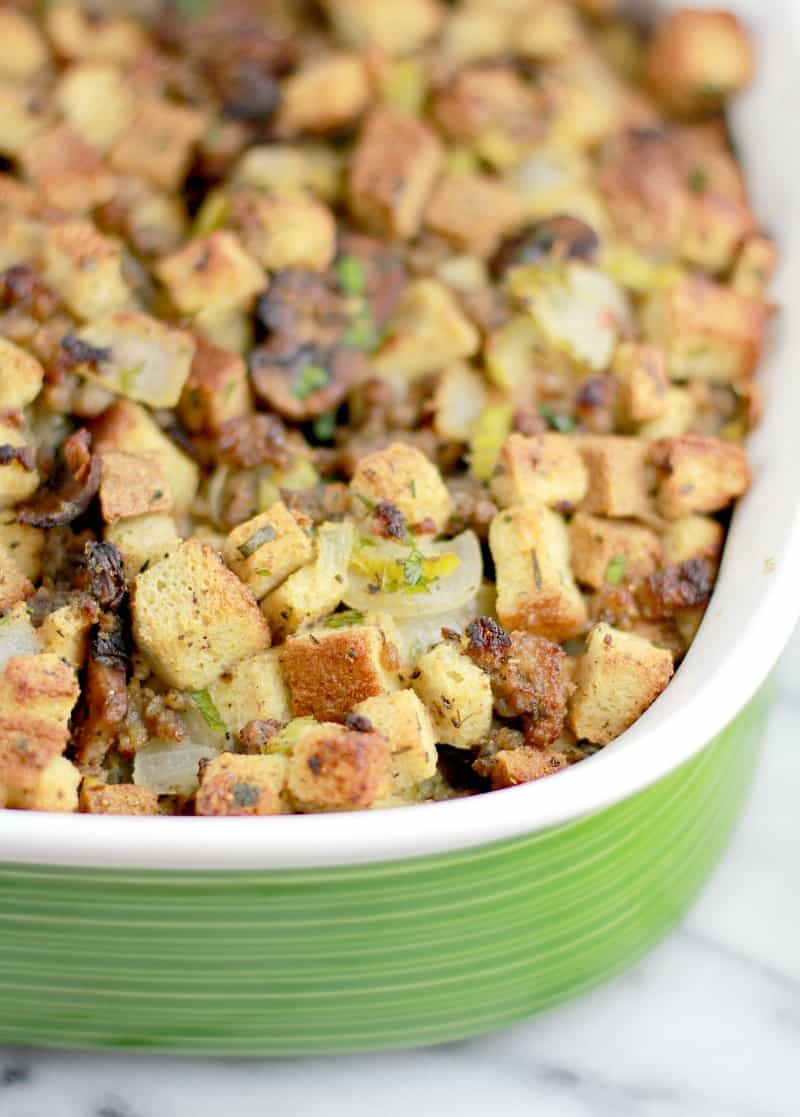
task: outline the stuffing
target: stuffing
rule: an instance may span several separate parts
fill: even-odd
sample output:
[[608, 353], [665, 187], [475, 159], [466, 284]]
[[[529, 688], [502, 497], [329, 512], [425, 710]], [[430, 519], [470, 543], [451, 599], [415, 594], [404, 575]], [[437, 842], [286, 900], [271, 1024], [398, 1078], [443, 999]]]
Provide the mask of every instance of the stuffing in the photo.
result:
[[414, 281], [407, 286], [390, 324], [388, 336], [372, 359], [372, 368], [375, 374], [391, 381], [417, 380], [454, 362], [474, 356], [480, 346], [479, 332], [462, 311], [457, 300], [447, 287], [435, 279], [427, 278]]
[[35, 463], [35, 454], [26, 436], [14, 422], [0, 418], [0, 510], [10, 507], [32, 495], [38, 489], [40, 478]]
[[442, 145], [432, 130], [412, 116], [386, 108], [375, 108], [364, 124], [352, 159], [348, 183], [348, 199], [352, 214], [374, 232], [405, 238], [414, 236], [419, 230], [425, 206], [443, 162]]
[[323, 273], [330, 265], [336, 253], [336, 223], [329, 208], [310, 194], [300, 191], [275, 191], [266, 195], [244, 188], [234, 192], [230, 200], [232, 218], [240, 232], [245, 249], [265, 268], [274, 271], [294, 268]]
[[3, 523], [4, 517], [0, 512], [0, 545], [10, 554], [19, 570], [34, 583], [40, 578], [42, 571], [42, 559], [45, 543], [45, 533], [42, 529], [25, 524], [17, 523], [12, 519]]
[[226, 563], [260, 600], [313, 558], [313, 543], [310, 533], [311, 521], [301, 513], [289, 511], [283, 502], [278, 501], [263, 513], [235, 527], [225, 539], [223, 553]]
[[524, 747], [499, 750], [492, 759], [489, 773], [493, 791], [533, 781], [552, 774], [568, 766], [568, 761], [564, 755], [550, 748], [544, 749]]
[[285, 757], [279, 755], [253, 756], [224, 753], [212, 759], [202, 770], [195, 806], [196, 815], [234, 816], [273, 815], [283, 813], [287, 808], [283, 795], [288, 763]]
[[378, 627], [357, 624], [334, 629], [321, 628], [288, 638], [282, 651], [282, 665], [291, 697], [292, 708], [295, 716], [311, 715], [319, 721], [344, 722], [347, 715], [360, 701], [393, 689], [397, 686], [396, 676], [391, 669], [397, 654]]
[[724, 529], [721, 523], [707, 516], [695, 514], [666, 522], [661, 535], [664, 559], [667, 564], [680, 564], [694, 558], [704, 558], [713, 563], [717, 562], [721, 554], [724, 541]]
[[180, 543], [180, 538], [174, 518], [166, 513], [152, 513], [121, 520], [106, 527], [104, 533], [104, 538], [115, 546], [122, 558], [126, 577], [131, 580], [143, 569], [151, 567], [174, 551]]
[[579, 17], [567, 0], [544, 0], [515, 23], [512, 40], [513, 48], [524, 57], [539, 61], [556, 61], [565, 58], [582, 45], [584, 35]]
[[79, 798], [80, 810], [85, 813], [96, 814], [127, 815], [158, 815], [158, 798], [149, 788], [130, 784], [104, 784], [98, 780], [84, 779], [80, 789]]
[[438, 30], [445, 15], [439, 0], [407, 0], [400, 6], [393, 0], [323, 0], [323, 6], [339, 37], [348, 45], [357, 49], [375, 46], [394, 54], [406, 54], [423, 46]]
[[4, 612], [30, 597], [34, 592], [34, 588], [28, 578], [13, 557], [13, 553], [9, 551], [5, 545], [0, 544], [0, 612]]
[[9, 81], [28, 81], [36, 77], [48, 62], [50, 57], [47, 42], [39, 29], [25, 13], [10, 6], [0, 9], [0, 40], [3, 46], [2, 56], [0, 60], [0, 80]]
[[648, 443], [640, 438], [610, 435], [606, 436], [588, 436], [580, 440], [579, 448], [587, 470], [589, 481], [588, 492], [583, 502], [583, 508], [591, 513], [612, 518], [648, 518], [650, 513], [649, 488], [646, 467]]
[[35, 399], [41, 389], [44, 378], [44, 371], [41, 364], [33, 355], [7, 339], [0, 337], [0, 410], [21, 410]]
[[632, 523], [610, 520], [580, 512], [573, 518], [569, 528], [572, 568], [578, 583], [592, 589], [598, 589], [606, 583], [617, 584], [623, 580], [651, 573], [661, 561], [662, 547], [658, 534], [650, 528]]
[[587, 470], [574, 439], [555, 431], [530, 436], [514, 433], [504, 442], [490, 484], [492, 495], [501, 507], [528, 504], [544, 504], [561, 508], [578, 505], [586, 495], [589, 484]]
[[477, 422], [488, 401], [487, 385], [480, 373], [463, 362], [457, 361], [446, 368], [439, 378], [434, 395], [434, 428], [438, 438], [467, 443], [472, 436]]
[[437, 766], [436, 735], [429, 713], [413, 689], [404, 689], [371, 696], [353, 706], [353, 713], [367, 719], [373, 728], [387, 739], [391, 753], [393, 792], [401, 794], [435, 775]]
[[397, 442], [384, 449], [366, 456], [359, 461], [350, 486], [353, 499], [353, 512], [364, 520], [374, 516], [376, 505], [388, 504], [398, 509], [406, 525], [410, 528], [423, 525], [434, 525], [425, 529], [438, 533], [449, 518], [452, 508], [452, 499], [436, 466], [419, 450], [405, 443]]
[[342, 184], [342, 160], [336, 151], [328, 146], [313, 143], [293, 144], [275, 144], [251, 147], [243, 156], [234, 173], [234, 186], [248, 185], [262, 192], [306, 190], [325, 201], [333, 201], [340, 196]]
[[291, 574], [282, 584], [263, 599], [262, 608], [276, 637], [283, 637], [295, 631], [301, 624], [315, 622], [335, 610], [341, 601], [345, 590], [353, 536], [353, 524], [348, 522], [338, 523], [322, 523], [317, 531], [315, 555], [313, 560]]
[[622, 342], [614, 354], [611, 371], [619, 386], [619, 403], [627, 423], [637, 424], [661, 418], [666, 412], [670, 384], [667, 374], [664, 352], [657, 346], [631, 342]]
[[101, 455], [101, 474], [99, 494], [104, 523], [113, 524], [122, 519], [170, 511], [173, 503], [169, 482], [164, 467], [163, 459], [152, 453], [135, 454], [110, 450]]
[[576, 689], [570, 703], [570, 725], [577, 737], [598, 745], [608, 744], [632, 725], [663, 691], [673, 674], [673, 660], [670, 652], [635, 634], [623, 632], [601, 623], [593, 628], [588, 638], [586, 651], [580, 660], [576, 678]]
[[134, 638], [164, 682], [179, 689], [199, 691], [240, 660], [268, 648], [270, 641], [269, 627], [252, 594], [224, 564], [220, 555], [208, 544], [190, 539], [154, 566], [139, 574], [134, 580], [131, 601]]
[[739, 294], [751, 298], [762, 298], [777, 269], [778, 263], [778, 252], [775, 243], [764, 234], [756, 233], [747, 237], [741, 245], [736, 261], [732, 277], [732, 286]]
[[74, 706], [80, 694], [77, 678], [73, 669], [57, 656], [49, 653], [16, 656], [9, 659], [0, 675], [0, 711], [24, 711], [24, 718], [38, 719], [58, 726], [66, 730]]
[[241, 355], [235, 350], [216, 345], [200, 332], [195, 337], [195, 351], [177, 409], [185, 427], [191, 432], [206, 431], [213, 433], [219, 432], [225, 423], [248, 415], [252, 410], [252, 405], [247, 368]]
[[281, 664], [281, 649], [272, 648], [241, 660], [208, 686], [208, 690], [215, 707], [230, 733], [238, 733], [249, 723], [254, 721], [286, 724], [291, 718], [290, 698]]
[[637, 128], [612, 137], [605, 146], [601, 155], [599, 183], [603, 198], [619, 235], [646, 252], [668, 254], [676, 248], [683, 233], [689, 206], [689, 190], [668, 136], [655, 130]]
[[207, 126], [204, 113], [160, 99], [147, 99], [138, 103], [130, 125], [110, 151], [110, 163], [113, 169], [125, 175], [136, 175], [149, 181], [155, 186], [165, 190], [177, 190], [185, 177], [190, 165], [193, 149]]
[[680, 241], [680, 253], [683, 260], [691, 266], [714, 276], [727, 272], [733, 263], [740, 245], [756, 228], [755, 218], [749, 207], [744, 203], [717, 196], [702, 189], [691, 198]]
[[353, 123], [367, 107], [370, 95], [367, 67], [359, 55], [347, 53], [338, 53], [310, 61], [292, 74], [282, 86], [280, 106], [276, 122], [276, 134], [287, 139], [302, 134], [323, 134], [340, 129]]
[[432, 110], [437, 124], [451, 140], [468, 144], [499, 136], [509, 145], [514, 153], [523, 152], [542, 140], [543, 112], [538, 94], [512, 67], [487, 64], [464, 67], [433, 99]]
[[183, 312], [189, 314], [211, 309], [222, 310], [248, 307], [267, 285], [265, 273], [255, 259], [245, 251], [239, 238], [229, 231], [222, 230], [191, 240], [178, 251], [160, 260], [155, 269], [158, 277], [168, 290], [175, 305]]
[[316, 724], [311, 722], [294, 745], [288, 764], [286, 789], [294, 809], [302, 813], [364, 809], [386, 795], [390, 787], [392, 767], [391, 751], [387, 739], [378, 732], [346, 728], [337, 724]]
[[48, 6], [45, 18], [45, 26], [58, 54], [67, 59], [109, 62], [123, 64], [131, 61], [143, 48], [146, 42], [143, 28], [132, 18], [121, 14], [99, 13], [71, 0]]
[[[19, 158], [36, 136], [42, 133], [50, 126], [51, 120], [50, 115], [41, 110], [36, 99], [32, 98], [29, 91], [0, 83], [0, 154], [8, 158]], [[38, 204], [39, 200], [38, 196], [34, 191], [34, 196]]]
[[56, 101], [66, 120], [81, 139], [101, 152], [107, 151], [130, 125], [135, 111], [135, 97], [121, 69], [107, 64], [90, 62], [72, 66], [63, 74], [56, 91]]
[[742, 447], [710, 436], [688, 434], [683, 436], [658, 440], [650, 446], [649, 456], [657, 474], [657, 505], [662, 515], [671, 520], [678, 519], [694, 513], [709, 513], [723, 509], [748, 490], [750, 483], [750, 471], [745, 451]]
[[586, 605], [574, 581], [570, 566], [569, 539], [566, 524], [560, 515], [543, 505], [530, 503], [513, 507], [499, 513], [492, 521], [489, 531], [489, 545], [495, 565], [497, 592], [497, 615], [507, 630], [525, 630], [559, 642], [582, 633], [587, 623]]
[[84, 665], [88, 651], [90, 631], [98, 621], [98, 610], [96, 604], [87, 596], [64, 605], [47, 614], [38, 630], [38, 636], [42, 652], [55, 656], [69, 664], [76, 672]]
[[425, 208], [424, 221], [426, 227], [452, 241], [457, 248], [482, 257], [490, 256], [494, 252], [501, 240], [524, 222], [526, 215], [517, 194], [499, 180], [483, 174], [451, 173], [443, 176], [436, 185]]
[[640, 424], [637, 432], [639, 438], [650, 441], [666, 437], [675, 437], [688, 432], [695, 422], [697, 409], [695, 400], [691, 392], [687, 388], [674, 385], [668, 388], [664, 398], [664, 406], [660, 416]]
[[80, 318], [91, 319], [110, 314], [125, 307], [131, 301], [131, 293], [122, 271], [122, 247], [119, 242], [103, 235], [88, 221], [75, 219], [57, 223], [48, 228], [45, 235], [43, 250], [43, 277], [69, 309]]
[[472, 662], [459, 648], [448, 642], [442, 642], [420, 657], [411, 677], [413, 689], [429, 713], [437, 742], [465, 749], [475, 744], [488, 733], [491, 726], [493, 703], [490, 677]]
[[25, 174], [39, 192], [42, 199], [49, 205], [78, 214], [85, 213], [111, 199], [114, 193], [114, 181], [98, 150], [90, 144], [69, 124], [63, 123], [35, 135], [20, 153], [20, 160]]

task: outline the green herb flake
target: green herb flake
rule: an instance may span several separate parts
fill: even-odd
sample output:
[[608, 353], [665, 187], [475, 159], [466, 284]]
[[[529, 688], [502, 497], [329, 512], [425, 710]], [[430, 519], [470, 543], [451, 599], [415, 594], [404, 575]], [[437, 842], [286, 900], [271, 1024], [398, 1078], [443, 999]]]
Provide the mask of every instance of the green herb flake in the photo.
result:
[[336, 261], [335, 268], [340, 286], [344, 293], [351, 296], [362, 296], [366, 289], [366, 274], [363, 262], [357, 257], [350, 255], [343, 255]]
[[144, 369], [145, 362], [141, 361], [135, 366], [120, 368], [118, 375], [119, 387], [120, 391], [124, 393], [131, 392], [136, 387], [136, 382]]
[[565, 413], [556, 411], [551, 407], [547, 405], [539, 405], [539, 413], [552, 429], [561, 433], [571, 433], [575, 428], [575, 421], [571, 416]]
[[190, 693], [191, 699], [202, 716], [208, 728], [215, 732], [223, 734], [227, 733], [227, 727], [220, 715], [207, 689]]
[[381, 339], [376, 329], [369, 306], [365, 304], [352, 320], [350, 325], [344, 336], [343, 340], [346, 345], [352, 348], [369, 351], [374, 350], [380, 343]]
[[623, 578], [627, 564], [627, 558], [623, 555], [616, 555], [611, 559], [606, 570], [606, 581], [613, 585], [619, 585]]
[[332, 410], [317, 417], [314, 421], [312, 425], [314, 436], [321, 442], [330, 442], [333, 440], [336, 428], [336, 411]]
[[236, 548], [243, 559], [249, 558], [262, 546], [266, 543], [274, 541], [277, 536], [276, 530], [269, 522], [257, 531], [242, 544]]
[[272, 577], [273, 571], [267, 568], [258, 568], [255, 572], [257, 576], [264, 577]]
[[708, 184], [707, 175], [705, 171], [701, 168], [697, 167], [692, 170], [688, 178], [688, 186], [691, 191], [696, 194], [701, 194], [705, 192]]
[[412, 479], [409, 483], [408, 487], [412, 497], [416, 499], [417, 494], [416, 487], [416, 482]]
[[330, 629], [338, 629], [354, 625], [359, 624], [364, 620], [364, 614], [353, 610], [335, 614], [326, 619], [323, 623], [323, 627]]
[[313, 364], [309, 364], [301, 369], [292, 388], [292, 395], [299, 400], [304, 400], [314, 392], [326, 386], [329, 382], [329, 373], [323, 368]]
[[407, 558], [398, 562], [402, 569], [403, 582], [407, 588], [412, 589], [421, 585], [423, 578], [423, 565], [424, 559], [420, 552], [415, 548]]

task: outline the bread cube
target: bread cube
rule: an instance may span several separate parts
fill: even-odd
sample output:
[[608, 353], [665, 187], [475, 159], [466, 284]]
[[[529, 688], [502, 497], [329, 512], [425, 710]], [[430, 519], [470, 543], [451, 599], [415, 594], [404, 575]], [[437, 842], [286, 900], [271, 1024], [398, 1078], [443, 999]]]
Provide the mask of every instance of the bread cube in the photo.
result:
[[619, 399], [624, 417], [629, 423], [637, 424], [660, 418], [667, 411], [667, 398], [670, 385], [666, 370], [665, 354], [658, 346], [623, 341], [617, 348], [612, 364], [612, 372], [619, 385]]
[[220, 716], [231, 733], [237, 733], [250, 721], [273, 721], [283, 724], [291, 719], [289, 695], [281, 666], [281, 649], [269, 649], [240, 661], [224, 673], [208, 687], [209, 693]]
[[34, 139], [51, 125], [52, 119], [49, 113], [41, 110], [38, 103], [32, 100], [30, 91], [25, 88], [0, 83], [0, 154], [8, 158], [18, 159]]
[[426, 227], [453, 242], [459, 249], [483, 257], [490, 256], [503, 238], [524, 222], [525, 212], [518, 195], [499, 180], [484, 174], [470, 173], [449, 173], [441, 177], [427, 203], [424, 216]]
[[490, 485], [493, 497], [501, 507], [532, 503], [563, 507], [577, 505], [586, 495], [589, 481], [586, 468], [574, 438], [557, 432], [548, 432], [543, 434], [527, 436], [514, 432], [504, 443]]
[[136, 816], [150, 816], [158, 814], [158, 798], [150, 788], [129, 784], [104, 784], [96, 780], [84, 779], [79, 796], [79, 808], [82, 813]]
[[779, 260], [777, 248], [773, 240], [764, 234], [757, 233], [746, 238], [740, 249], [734, 268], [731, 282], [732, 286], [739, 294], [752, 298], [763, 298], [776, 272]]
[[[29, 216], [35, 214], [38, 208], [38, 199], [34, 189], [20, 182], [9, 174], [0, 172], [0, 208], [11, 211], [13, 214]], [[2, 132], [0, 128], [0, 151], [2, 151]], [[0, 107], [2, 104], [2, 94], [0, 94]]]
[[65, 59], [89, 60], [123, 64], [132, 61], [146, 44], [145, 32], [141, 24], [134, 19], [125, 15], [102, 11], [98, 13], [81, 4], [65, 0], [57, 4], [48, 5], [45, 16], [45, 26], [58, 54]]
[[141, 571], [154, 565], [173, 552], [180, 545], [180, 538], [174, 518], [167, 513], [154, 513], [121, 520], [105, 528], [104, 537], [108, 542], [113, 543], [123, 560], [126, 577], [131, 580]]
[[241, 355], [234, 350], [217, 345], [199, 332], [195, 335], [196, 346], [195, 353], [178, 407], [183, 425], [191, 432], [206, 431], [216, 434], [225, 422], [249, 414], [252, 410], [252, 405], [247, 368]]
[[653, 441], [660, 438], [678, 436], [688, 432], [695, 423], [697, 409], [695, 399], [690, 391], [683, 387], [671, 386], [665, 395], [664, 410], [660, 416], [641, 424], [638, 431], [638, 437], [648, 441]]
[[120, 69], [111, 65], [91, 62], [72, 66], [65, 72], [56, 89], [55, 99], [66, 120], [83, 140], [102, 152], [106, 152], [129, 126], [135, 111], [135, 97], [130, 85]]
[[444, 12], [439, 0], [407, 0], [400, 6], [393, 0], [324, 0], [323, 6], [333, 25], [337, 37], [349, 46], [359, 49], [375, 46], [393, 54], [404, 54], [417, 50], [436, 34], [443, 20]]
[[536, 142], [541, 141], [542, 125], [542, 107], [537, 93], [512, 67], [488, 63], [465, 67], [450, 82], [437, 92], [433, 100], [432, 111], [437, 124], [450, 139], [468, 144], [485, 142], [487, 136], [504, 140], [510, 153], [518, 158]]
[[753, 45], [747, 32], [735, 15], [721, 11], [702, 11], [681, 9], [668, 16], [658, 28], [645, 54], [645, 79], [662, 105], [675, 114], [688, 117], [703, 116], [719, 110], [730, 96], [748, 85], [753, 75], [755, 63]]
[[[0, 210], [0, 269], [5, 270], [17, 265], [32, 265], [40, 255], [43, 236], [43, 227], [37, 222], [9, 210]], [[2, 120], [2, 99], [0, 95], [0, 123]], [[0, 154], [2, 154], [2, 137], [0, 137]]]
[[19, 570], [32, 582], [36, 582], [42, 574], [42, 556], [44, 548], [45, 530], [25, 524], [18, 524], [13, 519], [6, 523], [2, 522], [2, 513], [0, 513], [0, 545], [9, 552]]
[[182, 184], [190, 165], [193, 149], [205, 130], [207, 122], [206, 115], [201, 111], [160, 98], [149, 98], [137, 104], [130, 126], [113, 147], [110, 154], [110, 165], [119, 173], [143, 178], [166, 191], [177, 191]]
[[651, 444], [650, 457], [658, 475], [657, 502], [659, 511], [668, 519], [679, 519], [693, 513], [707, 513], [722, 510], [748, 490], [750, 483], [750, 470], [745, 450], [740, 446], [714, 437], [696, 434], [688, 434], [680, 437], [663, 439]]
[[192, 314], [203, 310], [244, 309], [250, 306], [255, 298], [267, 285], [267, 278], [260, 265], [244, 249], [238, 237], [230, 231], [219, 230], [202, 237], [193, 239], [176, 252], [160, 260], [155, 269], [157, 275], [167, 288], [174, 303], [183, 313]]
[[414, 236], [419, 230], [425, 205], [443, 162], [442, 146], [435, 133], [415, 117], [383, 107], [373, 110], [365, 122], [351, 159], [348, 187], [349, 206], [354, 216], [378, 234], [406, 238]]
[[391, 779], [391, 754], [388, 741], [380, 733], [349, 730], [338, 724], [310, 724], [294, 746], [289, 760], [286, 786], [288, 795], [296, 811], [303, 813], [352, 810], [369, 807], [388, 792]]
[[589, 436], [580, 439], [579, 448], [588, 473], [590, 487], [582, 505], [586, 511], [612, 518], [647, 518], [650, 511], [646, 465], [648, 450], [648, 442], [639, 438], [609, 435], [605, 436]]
[[313, 558], [313, 545], [309, 529], [312, 523], [300, 514], [290, 512], [282, 502], [277, 501], [265, 512], [235, 527], [226, 538], [222, 553], [228, 566], [248, 585], [259, 600], [276, 587], [286, 578]]
[[103, 519], [109, 525], [119, 520], [143, 515], [170, 511], [173, 503], [168, 479], [164, 469], [163, 460], [154, 453], [133, 454], [122, 451], [106, 451], [101, 456], [102, 462], [99, 494]]
[[253, 190], [242, 189], [233, 193], [230, 203], [233, 219], [240, 231], [245, 247], [262, 266], [273, 271], [295, 268], [323, 273], [330, 265], [336, 253], [336, 223], [329, 208], [310, 194], [298, 191], [273, 192], [265, 196]]
[[715, 565], [721, 555], [725, 537], [725, 532], [721, 523], [707, 516], [694, 514], [665, 523], [662, 535], [664, 561], [666, 565], [678, 565], [691, 559], [706, 558]]
[[23, 11], [8, 6], [0, 9], [0, 41], [3, 45], [2, 58], [0, 58], [0, 80], [7, 80], [13, 82], [24, 82], [33, 79], [49, 61], [49, 50], [45, 39], [36, 25]]
[[290, 693], [294, 716], [311, 715], [320, 721], [343, 722], [355, 705], [367, 698], [394, 689], [397, 685], [396, 676], [387, 668], [393, 661], [387, 650], [387, 640], [379, 628], [363, 625], [326, 630], [322, 628], [289, 638], [282, 650], [282, 664]]
[[359, 462], [351, 481], [353, 512], [362, 518], [370, 518], [376, 504], [387, 502], [399, 509], [409, 527], [431, 522], [437, 533], [442, 530], [452, 511], [452, 499], [437, 467], [419, 450], [405, 443], [398, 442], [366, 456]]
[[760, 299], [742, 295], [731, 287], [717, 284], [698, 275], [694, 275], [667, 289], [655, 291], [649, 298], [643, 312], [642, 324], [647, 338], [665, 350], [669, 375], [675, 380], [709, 380], [716, 383], [740, 383], [750, 376], [760, 360], [769, 310]]
[[34, 587], [15, 561], [12, 554], [4, 545], [0, 544], [0, 612], [4, 612], [16, 604], [29, 598], [34, 592]]
[[580, 634], [587, 624], [586, 604], [575, 583], [570, 564], [569, 539], [566, 525], [560, 515], [543, 505], [529, 503], [513, 507], [499, 513], [490, 524], [489, 543], [496, 570], [497, 616], [508, 631], [525, 630], [559, 642]]
[[687, 263], [712, 275], [718, 275], [729, 270], [734, 261], [739, 246], [744, 239], [756, 230], [756, 221], [752, 211], [747, 204], [717, 196], [705, 190], [691, 196], [680, 241], [680, 255]]
[[342, 183], [342, 156], [328, 144], [314, 143], [292, 144], [272, 143], [268, 145], [257, 145], [248, 149], [242, 157], [234, 172], [234, 185], [247, 185], [265, 193], [275, 190], [280, 191], [308, 190], [314, 195], [327, 201], [334, 201], [340, 196]]
[[70, 716], [80, 692], [75, 672], [57, 656], [48, 653], [15, 656], [9, 659], [0, 677], [0, 711], [24, 711], [25, 716], [56, 724], [63, 729], [67, 728]]
[[309, 60], [297, 70], [282, 84], [280, 105], [275, 125], [276, 135], [289, 138], [302, 134], [324, 134], [339, 129], [354, 122], [366, 108], [370, 98], [370, 87], [366, 65], [358, 55], [342, 52]]
[[21, 410], [33, 401], [41, 389], [44, 377], [44, 371], [40, 363], [34, 356], [5, 338], [0, 337], [0, 410]]
[[676, 250], [684, 229], [690, 198], [686, 177], [682, 172], [667, 134], [651, 130], [630, 129], [612, 135], [602, 150], [598, 175], [598, 185], [619, 237], [626, 243], [642, 250], [650, 258], [669, 258]]
[[374, 374], [390, 380], [415, 380], [437, 371], [456, 361], [472, 357], [480, 348], [480, 336], [475, 326], [464, 314], [452, 292], [436, 279], [424, 278], [411, 281], [403, 293], [399, 306], [393, 316], [388, 336], [371, 361]]
[[516, 786], [523, 783], [531, 782], [552, 774], [568, 766], [568, 762], [565, 756], [550, 748], [543, 749], [527, 747], [503, 749], [496, 753], [491, 768], [491, 784], [493, 790]]
[[448, 60], [452, 60], [462, 65], [470, 62], [498, 57], [511, 52], [513, 48], [514, 12], [498, 10], [492, 6], [480, 4], [450, 9], [441, 37], [441, 47]]
[[[42, 783], [43, 774], [53, 763], [57, 777], [63, 766], [58, 763], [70, 737], [65, 726], [20, 709], [11, 711], [5, 705], [0, 711], [0, 788], [4, 792], [6, 807], [21, 807], [35, 798]], [[52, 786], [53, 781], [52, 776], [45, 781], [45, 786]], [[75, 783], [76, 793], [78, 779]]]
[[44, 279], [55, 291], [64, 304], [78, 317], [88, 319], [104, 316], [122, 308], [131, 301], [131, 292], [122, 274], [122, 247], [120, 243], [99, 233], [89, 221], [70, 220], [53, 225], [47, 229], [44, 242]]
[[51, 812], [75, 812], [78, 808], [78, 789], [81, 779], [81, 774], [77, 767], [63, 756], [53, 758], [43, 769], [32, 774], [33, 778], [25, 780], [21, 786], [14, 789], [8, 805], [21, 809]]
[[460, 361], [449, 365], [440, 375], [434, 394], [434, 430], [441, 439], [466, 443], [470, 441], [481, 413], [488, 403], [487, 385], [479, 372]]
[[0, 418], [0, 510], [7, 508], [32, 495], [38, 487], [40, 478], [37, 468], [25, 461], [21, 461], [14, 454], [14, 449], [28, 446], [26, 437], [16, 424]]
[[251, 592], [224, 564], [220, 555], [208, 544], [189, 539], [167, 557], [137, 576], [134, 581], [131, 604], [135, 640], [163, 681], [181, 690], [202, 690], [240, 660], [268, 648], [270, 641], [269, 628]]
[[514, 28], [513, 39], [513, 50], [524, 57], [543, 62], [557, 61], [568, 57], [582, 46], [584, 35], [580, 20], [572, 5], [564, 0], [544, 0], [544, 2], [534, 5], [532, 10], [524, 15]]
[[352, 522], [334, 523], [320, 524], [316, 539], [316, 551], [314, 559], [290, 575], [282, 584], [263, 599], [262, 609], [276, 635], [281, 636], [294, 632], [301, 624], [314, 622], [334, 611], [341, 602], [346, 587], [353, 533]]
[[420, 656], [412, 676], [412, 687], [429, 713], [437, 742], [465, 749], [475, 744], [488, 733], [492, 722], [493, 702], [490, 678], [453, 644], [444, 641]]
[[659, 537], [652, 529], [639, 525], [607, 520], [580, 512], [571, 521], [569, 532], [573, 571], [578, 582], [592, 589], [598, 589], [607, 582], [615, 583], [631, 575], [644, 576], [653, 572], [661, 559], [662, 549]]
[[97, 149], [88, 143], [66, 122], [36, 134], [20, 153], [20, 161], [25, 175], [37, 187], [43, 201], [52, 206], [74, 213], [84, 213], [110, 200], [114, 194], [114, 180]]
[[122, 451], [134, 454], [151, 453], [159, 459], [170, 486], [175, 507], [180, 510], [186, 510], [194, 498], [199, 482], [199, 471], [197, 465], [168, 438], [146, 410], [138, 404], [127, 400], [120, 400], [107, 409], [92, 425], [94, 450], [100, 454], [110, 451]]
[[665, 689], [674, 672], [672, 654], [640, 636], [618, 630], [604, 623], [595, 625], [589, 636], [586, 650], [579, 662], [575, 691], [570, 702], [569, 722], [576, 736], [598, 745], [608, 744], [631, 726]]
[[387, 739], [391, 751], [393, 792], [401, 794], [434, 775], [437, 768], [436, 734], [429, 713], [415, 692], [409, 688], [368, 697], [353, 707], [353, 712], [367, 718], [373, 728]]
[[222, 753], [210, 761], [201, 772], [200, 783], [195, 802], [195, 814], [202, 816], [244, 816], [281, 814], [288, 809], [282, 795], [287, 775], [287, 759], [279, 755], [257, 756]]
[[92, 599], [84, 598], [75, 600], [52, 611], [44, 619], [38, 630], [38, 635], [42, 652], [57, 657], [67, 663], [76, 671], [83, 666], [88, 651], [89, 633], [98, 620], [98, 610]]

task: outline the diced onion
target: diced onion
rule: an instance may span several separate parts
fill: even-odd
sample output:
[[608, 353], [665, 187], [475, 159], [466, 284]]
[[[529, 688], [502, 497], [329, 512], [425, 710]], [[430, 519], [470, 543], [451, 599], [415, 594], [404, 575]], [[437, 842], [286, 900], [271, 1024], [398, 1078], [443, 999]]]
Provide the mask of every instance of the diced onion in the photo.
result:
[[209, 743], [201, 743], [187, 738], [179, 742], [155, 741], [137, 751], [134, 762], [133, 775], [135, 785], [148, 786], [156, 795], [192, 795], [199, 786], [198, 768], [201, 761], [211, 759], [222, 750]]
[[494, 615], [494, 587], [486, 583], [479, 590], [477, 595], [459, 607], [441, 613], [415, 618], [396, 620], [393, 635], [397, 638], [398, 650], [404, 662], [414, 665], [421, 655], [435, 645], [442, 641], [442, 629], [446, 628], [461, 634], [469, 623], [479, 616]]
[[38, 637], [25, 612], [24, 616], [10, 615], [0, 620], [0, 671], [4, 670], [6, 665], [10, 659], [17, 656], [36, 654], [40, 651]]

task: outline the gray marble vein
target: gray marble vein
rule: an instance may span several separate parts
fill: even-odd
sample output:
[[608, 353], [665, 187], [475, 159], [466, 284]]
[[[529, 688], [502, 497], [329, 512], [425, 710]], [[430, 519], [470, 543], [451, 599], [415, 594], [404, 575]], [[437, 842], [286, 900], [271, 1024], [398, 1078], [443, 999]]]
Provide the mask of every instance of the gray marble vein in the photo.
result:
[[0, 1117], [262, 1117], [429, 1117], [495, 1117], [798, 1117], [800, 1110], [800, 894], [796, 881], [800, 842], [800, 633], [779, 668], [779, 690], [756, 788], [727, 859], [680, 930], [634, 970], [582, 1000], [492, 1036], [429, 1050], [377, 1056], [302, 1060], [192, 1059], [66, 1053], [0, 1048]]

